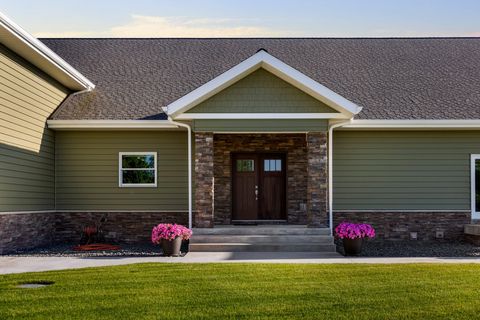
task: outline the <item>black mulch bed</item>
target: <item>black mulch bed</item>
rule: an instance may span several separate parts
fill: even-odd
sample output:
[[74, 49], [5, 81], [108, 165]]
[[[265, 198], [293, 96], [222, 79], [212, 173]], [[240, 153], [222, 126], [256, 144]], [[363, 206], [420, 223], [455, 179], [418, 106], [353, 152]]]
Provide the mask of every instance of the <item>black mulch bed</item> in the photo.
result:
[[131, 257], [162, 256], [161, 246], [150, 244], [138, 244], [134, 245], [128, 244], [120, 244], [121, 250], [95, 251], [77, 251], [73, 250], [75, 244], [58, 244], [44, 247], [20, 251], [8, 254], [10, 256], [44, 256], [67, 257]]
[[[365, 241], [362, 253], [358, 256], [365, 257], [480, 257], [480, 248], [471, 244], [463, 242], [448, 242], [434, 241], [430, 242], [412, 241]], [[54, 256], [58, 257], [62, 256], [69, 257], [133, 257], [162, 256], [161, 247], [146, 243], [148, 244], [121, 244], [121, 250], [113, 251], [77, 251], [73, 250], [74, 244], [61, 244], [10, 253], [9, 256]], [[343, 249], [341, 242], [337, 242], [337, 249], [339, 253], [343, 254]]]
[[[464, 242], [457, 242], [435, 241], [430, 242], [418, 241], [405, 241], [365, 241], [362, 253], [358, 256], [365, 257], [480, 257], [480, 247]], [[343, 248], [340, 240], [337, 244], [337, 251], [343, 255]]]

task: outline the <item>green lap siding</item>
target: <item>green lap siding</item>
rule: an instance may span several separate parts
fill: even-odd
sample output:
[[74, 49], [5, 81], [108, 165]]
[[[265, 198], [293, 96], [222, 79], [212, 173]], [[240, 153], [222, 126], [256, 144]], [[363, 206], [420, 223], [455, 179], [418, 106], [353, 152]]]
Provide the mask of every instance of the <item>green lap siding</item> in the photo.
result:
[[480, 131], [335, 131], [334, 136], [333, 162], [334, 190], [334, 210], [470, 210], [470, 154], [480, 154]]
[[328, 130], [328, 120], [320, 119], [251, 119], [250, 120], [244, 119], [239, 120], [227, 119], [202, 119], [193, 121], [193, 131], [203, 131], [207, 132], [211, 131], [216, 132], [296, 132], [319, 131], [324, 131]]
[[263, 69], [259, 69], [251, 74], [186, 112], [189, 113], [337, 113], [337, 111], [307, 94], [267, 71]]
[[54, 111], [67, 95], [67, 91], [47, 76], [24, 60], [0, 44], [0, 212], [11, 211], [29, 211], [54, 209], [54, 132], [47, 129], [46, 122], [49, 115]]
[[[187, 145], [187, 136], [185, 132], [124, 131], [84, 131], [74, 132], [58, 131], [56, 139], [56, 198], [57, 210], [157, 210], [161, 211], [176, 210], [186, 210], [188, 206]], [[119, 152], [157, 152], [157, 187], [119, 187], [118, 166]]]

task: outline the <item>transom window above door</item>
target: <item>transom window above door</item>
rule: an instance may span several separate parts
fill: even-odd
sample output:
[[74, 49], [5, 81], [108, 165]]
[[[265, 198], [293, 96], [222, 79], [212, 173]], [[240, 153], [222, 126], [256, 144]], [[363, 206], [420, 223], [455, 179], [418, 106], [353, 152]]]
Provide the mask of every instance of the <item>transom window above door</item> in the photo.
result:
[[119, 152], [119, 187], [157, 187], [157, 152]]

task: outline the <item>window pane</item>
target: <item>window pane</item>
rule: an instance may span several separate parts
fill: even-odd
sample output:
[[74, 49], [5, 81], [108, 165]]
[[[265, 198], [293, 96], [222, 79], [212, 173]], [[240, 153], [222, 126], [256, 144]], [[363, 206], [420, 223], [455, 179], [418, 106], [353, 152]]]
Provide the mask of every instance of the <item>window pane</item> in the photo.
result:
[[283, 160], [277, 159], [266, 159], [268, 160], [264, 160], [264, 171], [267, 172], [273, 172], [277, 171], [278, 172], [282, 170], [281, 165], [281, 161]]
[[480, 212], [480, 160], [475, 160], [475, 205], [475, 212]]
[[153, 169], [155, 165], [155, 159], [154, 155], [122, 155], [122, 168], [151, 168]]
[[154, 184], [155, 182], [155, 171], [153, 170], [123, 170], [122, 181], [123, 184]]
[[236, 163], [237, 172], [253, 172], [254, 170], [254, 160], [237, 160]]

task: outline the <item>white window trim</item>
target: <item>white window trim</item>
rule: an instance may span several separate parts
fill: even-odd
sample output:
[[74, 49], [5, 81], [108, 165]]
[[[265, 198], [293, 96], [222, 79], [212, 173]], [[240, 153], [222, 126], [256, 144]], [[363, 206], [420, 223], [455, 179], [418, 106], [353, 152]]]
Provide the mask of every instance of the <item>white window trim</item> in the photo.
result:
[[[151, 188], [157, 187], [157, 152], [119, 152], [118, 175], [119, 183], [119, 187], [153, 187]], [[123, 179], [122, 180], [123, 176], [122, 157], [122, 156], [126, 155], [153, 155], [154, 157], [154, 167], [153, 169], [155, 173], [154, 178], [154, 183], [152, 184], [134, 184], [128, 183], [126, 184], [122, 183]], [[145, 170], [144, 168], [132, 169], [128, 169], [128, 168], [124, 170]]]
[[475, 164], [476, 160], [480, 160], [480, 154], [471, 154], [471, 173], [470, 177], [471, 181], [471, 218], [474, 219], [480, 219], [480, 212], [476, 212], [476, 193], [475, 188], [476, 190], [475, 168]]

